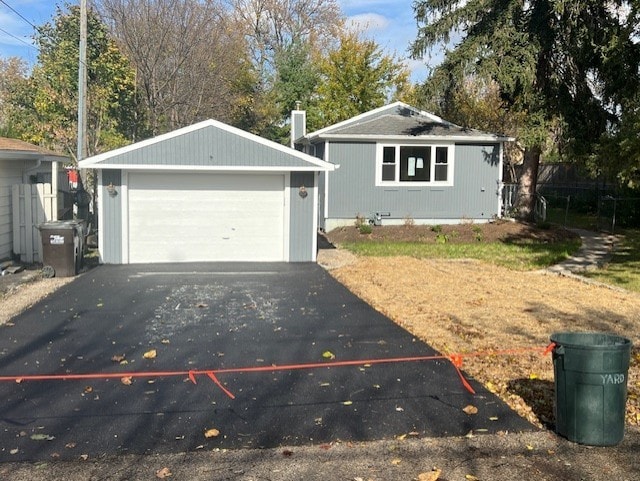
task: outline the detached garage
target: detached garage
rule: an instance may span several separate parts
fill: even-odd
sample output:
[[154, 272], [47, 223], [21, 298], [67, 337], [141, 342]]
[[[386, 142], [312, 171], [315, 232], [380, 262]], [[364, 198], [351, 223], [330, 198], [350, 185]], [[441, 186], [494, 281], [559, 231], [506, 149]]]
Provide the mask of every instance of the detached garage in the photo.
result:
[[213, 120], [204, 122], [80, 161], [80, 168], [97, 169], [98, 187], [98, 238], [100, 258], [103, 263], [139, 263], [237, 261], [260, 262], [303, 262], [316, 260], [318, 201], [317, 181], [319, 172], [334, 170], [335, 166], [303, 153]]

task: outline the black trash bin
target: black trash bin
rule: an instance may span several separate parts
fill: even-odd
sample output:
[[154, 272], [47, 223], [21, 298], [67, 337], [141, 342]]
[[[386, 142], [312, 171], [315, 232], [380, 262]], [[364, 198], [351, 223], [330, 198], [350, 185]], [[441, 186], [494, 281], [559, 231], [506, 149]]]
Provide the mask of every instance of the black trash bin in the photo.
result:
[[555, 398], [556, 432], [570, 440], [582, 444], [596, 446], [611, 446], [621, 442], [624, 436], [625, 413], [627, 393], [627, 378], [630, 360], [631, 348], [631, 340], [616, 335], [600, 333], [567, 333], [553, 333], [550, 340], [557, 345], [553, 348], [553, 359], [555, 382]]
[[70, 220], [56, 221], [46, 222], [38, 226], [41, 236], [43, 257], [42, 261], [43, 265], [43, 272], [49, 277], [68, 277], [76, 275], [79, 271], [82, 265], [83, 260], [84, 238], [84, 221]]

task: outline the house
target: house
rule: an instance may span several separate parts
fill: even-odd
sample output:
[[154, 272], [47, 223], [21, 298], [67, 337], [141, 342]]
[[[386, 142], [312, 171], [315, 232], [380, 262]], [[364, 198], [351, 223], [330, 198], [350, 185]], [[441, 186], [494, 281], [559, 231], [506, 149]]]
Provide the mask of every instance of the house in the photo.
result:
[[[19, 207], [13, 204], [13, 186], [24, 184], [35, 184], [42, 176], [52, 178], [52, 168], [56, 169], [57, 162], [68, 161], [67, 157], [20, 140], [0, 137], [0, 260], [12, 257], [14, 253], [14, 220], [13, 211]], [[57, 191], [52, 195], [55, 199]]]
[[305, 111], [297, 110], [292, 113], [292, 147], [307, 152], [327, 162], [340, 165], [339, 170], [327, 171], [321, 175], [319, 186], [319, 227], [328, 231], [340, 226], [353, 225], [358, 215], [376, 224], [401, 224], [407, 222], [419, 224], [446, 224], [464, 221], [485, 222], [502, 215], [501, 187], [502, 183], [503, 143], [512, 139], [502, 136], [460, 127], [429, 113], [421, 111], [400, 101], [311, 133], [305, 133]]
[[97, 169], [98, 225], [98, 243], [101, 262], [113, 264], [218, 261], [267, 261], [292, 262], [315, 261], [317, 248], [318, 174], [334, 170], [335, 165], [214, 120], [203, 122], [83, 160], [78, 164], [83, 169]]

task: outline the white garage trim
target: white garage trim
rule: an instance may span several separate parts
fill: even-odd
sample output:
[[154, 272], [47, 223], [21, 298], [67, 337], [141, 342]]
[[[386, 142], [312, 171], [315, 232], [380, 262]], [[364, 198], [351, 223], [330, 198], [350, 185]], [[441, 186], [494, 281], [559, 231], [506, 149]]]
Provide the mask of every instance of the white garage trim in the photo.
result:
[[[235, 173], [219, 174], [151, 172], [123, 172], [122, 202], [125, 207], [122, 212], [123, 263], [158, 262], [247, 261], [287, 261], [289, 256], [289, 211], [290, 175], [281, 172], [277, 174]], [[162, 212], [161, 219], [156, 212]]]

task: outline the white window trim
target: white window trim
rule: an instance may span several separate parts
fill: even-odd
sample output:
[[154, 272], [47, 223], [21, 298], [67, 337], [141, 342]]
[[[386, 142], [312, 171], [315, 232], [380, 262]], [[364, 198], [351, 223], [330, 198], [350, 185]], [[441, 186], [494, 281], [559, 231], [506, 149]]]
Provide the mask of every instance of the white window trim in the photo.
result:
[[[375, 186], [415, 187], [426, 186], [453, 186], [455, 150], [455, 143], [438, 142], [436, 143], [376, 143], [376, 161]], [[384, 147], [394, 147], [396, 150], [396, 171], [395, 178], [400, 179], [400, 157], [399, 153], [400, 147], [431, 147], [431, 158], [429, 161], [431, 172], [430, 178], [435, 179], [435, 167], [436, 147], [445, 147], [448, 149], [447, 158], [448, 172], [447, 181], [414, 182], [397, 180], [391, 181], [382, 181], [383, 151]]]

